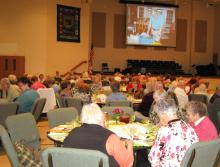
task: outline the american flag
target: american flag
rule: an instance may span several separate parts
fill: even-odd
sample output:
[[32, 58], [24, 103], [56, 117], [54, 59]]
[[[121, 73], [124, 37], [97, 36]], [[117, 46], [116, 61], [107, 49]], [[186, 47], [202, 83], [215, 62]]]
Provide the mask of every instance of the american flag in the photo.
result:
[[88, 70], [89, 74], [92, 74], [92, 70], [94, 57], [94, 48], [92, 43], [89, 55], [89, 57], [88, 61], [89, 59], [88, 64]]

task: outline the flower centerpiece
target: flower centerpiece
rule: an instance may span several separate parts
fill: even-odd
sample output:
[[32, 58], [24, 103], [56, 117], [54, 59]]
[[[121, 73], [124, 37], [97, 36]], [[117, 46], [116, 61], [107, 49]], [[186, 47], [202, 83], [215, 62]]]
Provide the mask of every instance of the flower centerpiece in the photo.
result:
[[111, 116], [113, 120], [117, 121], [115, 122], [117, 123], [120, 119], [121, 115], [125, 112], [123, 110], [119, 108], [115, 108], [112, 112], [112, 116]]

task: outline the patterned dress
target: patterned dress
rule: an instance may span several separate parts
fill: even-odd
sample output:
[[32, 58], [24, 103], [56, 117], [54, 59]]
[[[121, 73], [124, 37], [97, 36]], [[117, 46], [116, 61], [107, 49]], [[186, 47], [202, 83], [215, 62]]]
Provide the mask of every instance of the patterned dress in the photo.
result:
[[190, 146], [194, 143], [198, 142], [198, 138], [195, 132], [192, 127], [183, 121], [179, 119], [171, 121], [170, 121], [166, 127], [162, 127], [159, 129], [157, 137], [153, 146], [149, 154], [149, 160], [151, 163], [152, 167], [180, 167], [181, 165], [181, 161], [183, 160], [185, 153]]

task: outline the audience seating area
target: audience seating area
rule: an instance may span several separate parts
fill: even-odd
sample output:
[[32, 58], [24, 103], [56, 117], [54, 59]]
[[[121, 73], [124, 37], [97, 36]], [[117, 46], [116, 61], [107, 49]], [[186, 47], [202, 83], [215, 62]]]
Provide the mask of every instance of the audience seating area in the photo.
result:
[[167, 73], [177, 75], [183, 75], [184, 73], [181, 66], [177, 62], [173, 61], [169, 61], [151, 60], [127, 60], [127, 68], [122, 72], [125, 73], [141, 73], [146, 74], [144, 73], [159, 74], [165, 74]]
[[[93, 75], [85, 77], [86, 83], [81, 76], [75, 80], [72, 86], [69, 80], [65, 80], [64, 78], [60, 78], [62, 81], [56, 83], [61, 89], [57, 92], [52, 86], [57, 104], [45, 114], [43, 111], [48, 100], [46, 97], [38, 97], [33, 103], [31, 109], [24, 113], [18, 113], [20, 104], [13, 102], [8, 103], [3, 101], [0, 104], [0, 110], [2, 110], [0, 114], [0, 140], [10, 162], [13, 167], [17, 167], [21, 162], [16, 146], [16, 142], [21, 142], [26, 146], [30, 146], [43, 158], [38, 167], [49, 167], [52, 161], [54, 167], [58, 167], [63, 166], [68, 167], [73, 165], [79, 167], [87, 167], [89, 162], [90, 167], [102, 166], [107, 167], [109, 166], [108, 158], [105, 154], [92, 150], [87, 149], [63, 148], [64, 143], [55, 140], [48, 134], [60, 131], [67, 136], [70, 131], [66, 132], [60, 130], [62, 126], [66, 130], [68, 130], [68, 125], [77, 127], [83, 119], [79, 120], [79, 115], [82, 118], [87, 102], [85, 96], [77, 96], [80, 95], [86, 95], [91, 98], [91, 102], [96, 103], [101, 112], [109, 122], [105, 122], [105, 128], [111, 125], [111, 121], [116, 121], [116, 125], [124, 122], [122, 120], [128, 119], [129, 126], [133, 124], [137, 126], [145, 124], [156, 129], [158, 124], [152, 122], [149, 114], [149, 117], [143, 114], [138, 108], [142, 103], [146, 96], [152, 96], [153, 100], [149, 109], [149, 113], [155, 112], [154, 109], [158, 102], [156, 100], [154, 96], [159, 92], [159, 96], [165, 101], [168, 95], [179, 108], [182, 100], [175, 91], [178, 88], [182, 90], [186, 96], [187, 101], [198, 101], [204, 103], [208, 110], [208, 115], [219, 134], [220, 130], [220, 98], [216, 98], [212, 103], [210, 99], [219, 90], [220, 93], [220, 86], [215, 90], [208, 89], [208, 84], [204, 92], [200, 91], [201, 86], [205, 86], [204, 82], [200, 78], [196, 80], [196, 84], [191, 86], [197, 86], [188, 94], [184, 91], [190, 81], [185, 80], [181, 77], [177, 77], [174, 81], [169, 80], [167, 85], [167, 80], [163, 74], [157, 77], [145, 75], [123, 75], [117, 73], [109, 78], [103, 75]], [[220, 139], [217, 139], [218, 136], [216, 132], [216, 138], [212, 141], [198, 142], [198, 140], [193, 144], [189, 148], [184, 157], [181, 167], [208, 167], [209, 163], [213, 167], [218, 167], [220, 156]], [[52, 143], [52, 148], [47, 148], [42, 151], [41, 137], [39, 124], [42, 120], [48, 122], [47, 130], [42, 132]], [[150, 61], [159, 69], [161, 67], [169, 69], [180, 69], [181, 67], [174, 62]], [[134, 167], [138, 167], [142, 159], [139, 162], [140, 154], [132, 144], [132, 149], [134, 152]], [[126, 100], [105, 100], [114, 94], [118, 98], [120, 94], [126, 97]], [[136, 90], [144, 94], [137, 99], [134, 95]], [[152, 149], [153, 145], [146, 146], [141, 146], [142, 150]], [[132, 60], [132, 66], [139, 69], [138, 62]], [[114, 84], [119, 85], [118, 90], [114, 93]], [[152, 139], [152, 143], [155, 141], [158, 130]], [[184, 120], [188, 117], [181, 117], [182, 120], [191, 123], [189, 120]], [[142, 65], [151, 64], [147, 61], [143, 61]], [[178, 82], [173, 91], [172, 89], [175, 82]], [[131, 82], [132, 89], [127, 88]], [[145, 153], [145, 161], [147, 159], [148, 153]], [[144, 162], [146, 167], [150, 167], [146, 162]], [[67, 83], [66, 87], [63, 86], [63, 83]], [[182, 108], [187, 113], [188, 109]], [[39, 118], [44, 115], [44, 120]], [[145, 90], [150, 91], [145, 94], [144, 93]], [[151, 85], [153, 91], [150, 93]], [[163, 98], [163, 93], [167, 94]], [[160, 113], [155, 113], [158, 117]], [[122, 80], [117, 81], [118, 77]], [[71, 97], [69, 94], [69, 89], [71, 93]], [[121, 92], [120, 90], [124, 90], [125, 87], [125, 91]], [[66, 93], [64, 97], [62, 93]], [[139, 128], [135, 127], [135, 131]], [[150, 137], [151, 133], [148, 131]], [[91, 118], [93, 115], [89, 115]]]

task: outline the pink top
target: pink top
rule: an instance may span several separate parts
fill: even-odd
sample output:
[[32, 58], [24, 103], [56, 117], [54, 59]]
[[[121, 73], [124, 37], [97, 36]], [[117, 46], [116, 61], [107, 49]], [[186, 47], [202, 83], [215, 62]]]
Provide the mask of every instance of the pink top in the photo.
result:
[[45, 87], [42, 83], [37, 81], [38, 82], [33, 83], [31, 86], [32, 89], [37, 91], [39, 88], [45, 88]]
[[217, 130], [216, 129], [214, 125], [207, 115], [199, 124], [195, 126], [196, 125], [192, 124], [191, 125], [195, 131], [199, 138], [200, 143], [201, 142], [205, 141], [214, 140], [218, 138]]

